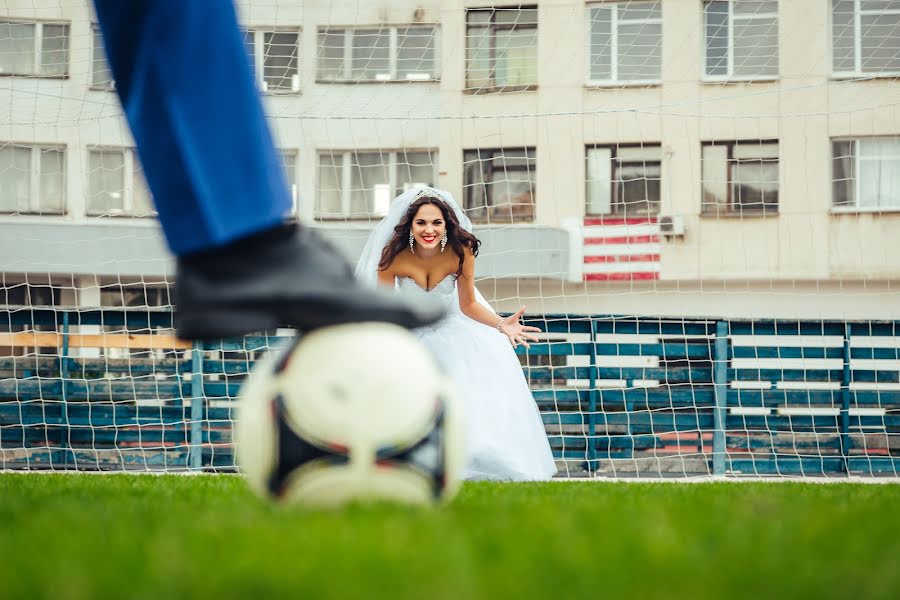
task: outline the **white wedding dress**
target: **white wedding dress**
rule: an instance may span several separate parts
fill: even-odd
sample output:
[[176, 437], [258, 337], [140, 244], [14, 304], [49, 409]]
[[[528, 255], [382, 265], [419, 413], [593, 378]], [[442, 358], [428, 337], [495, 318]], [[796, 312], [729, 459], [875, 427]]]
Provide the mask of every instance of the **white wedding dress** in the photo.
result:
[[459, 306], [455, 276], [450, 275], [428, 292], [410, 278], [398, 278], [398, 292], [415, 298], [425, 296], [438, 297], [447, 309], [447, 316], [434, 325], [414, 330], [415, 335], [430, 349], [440, 365], [456, 384], [465, 410], [467, 457], [464, 479], [520, 481], [549, 479], [557, 472], [543, 424], [518, 360], [507, 338], [496, 330], [473, 320], [462, 313]]

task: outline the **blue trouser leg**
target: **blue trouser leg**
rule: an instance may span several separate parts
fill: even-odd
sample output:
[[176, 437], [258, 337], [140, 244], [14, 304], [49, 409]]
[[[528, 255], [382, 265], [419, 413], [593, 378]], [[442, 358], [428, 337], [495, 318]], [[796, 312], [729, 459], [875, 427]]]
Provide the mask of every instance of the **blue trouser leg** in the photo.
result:
[[210, 249], [281, 223], [290, 210], [291, 200], [270, 134], [231, 0], [95, 0], [96, 10], [117, 89], [171, 250], [177, 255]]

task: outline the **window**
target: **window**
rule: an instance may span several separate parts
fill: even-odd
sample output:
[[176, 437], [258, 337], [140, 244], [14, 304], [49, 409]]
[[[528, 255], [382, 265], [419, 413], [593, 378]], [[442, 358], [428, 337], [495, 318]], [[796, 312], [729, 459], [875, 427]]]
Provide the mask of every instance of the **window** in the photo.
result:
[[69, 25], [65, 23], [23, 22], [2, 20], [0, 24], [0, 75], [13, 75], [47, 77], [62, 77], [68, 75]]
[[412, 150], [380, 151], [363, 151], [323, 152], [319, 154], [319, 168], [316, 219], [360, 219], [381, 218], [386, 214], [394, 197], [405, 190], [418, 185], [433, 185], [436, 180], [436, 153], [426, 150]]
[[648, 145], [591, 146], [587, 148], [587, 215], [605, 215], [642, 216], [658, 214], [660, 205], [661, 145]]
[[140, 163], [135, 152], [131, 149], [113, 148], [97, 148], [89, 150], [88, 194], [86, 200], [86, 213], [92, 216], [151, 216], [155, 214], [149, 190], [144, 179]]
[[515, 149], [464, 150], [464, 210], [473, 222], [484, 223], [501, 223], [532, 222], [535, 216], [535, 182], [536, 162], [534, 148], [513, 148]]
[[775, 215], [778, 209], [779, 177], [778, 141], [773, 140], [759, 140], [743, 142], [718, 142], [704, 143], [702, 147], [702, 215], [734, 214], [741, 215]]
[[291, 196], [293, 209], [292, 214], [296, 215], [298, 210], [298, 187], [296, 177], [296, 172], [297, 152], [293, 150], [278, 150], [279, 158], [285, 173], [285, 177]]
[[318, 36], [317, 65], [317, 81], [413, 81], [434, 80], [439, 78], [436, 50], [437, 27], [431, 25], [399, 27], [347, 28], [331, 28], [320, 30]]
[[96, 25], [93, 29], [92, 68], [91, 75], [91, 89], [102, 90], [113, 90], [115, 86], [113, 79], [112, 73], [107, 61], [101, 31]]
[[65, 152], [62, 146], [23, 145], [10, 143], [0, 143], [0, 212], [13, 213], [60, 214], [64, 212], [65, 164]]
[[777, 18], [778, 0], [715, 0], [704, 2], [706, 41], [705, 74], [708, 79], [718, 80], [770, 78], [777, 77], [779, 68], [778, 51], [778, 23]]
[[880, 75], [900, 75], [900, 0], [832, 0], [833, 71], [838, 75], [858, 76], [875, 74]]
[[835, 207], [844, 207], [863, 210], [900, 209], [900, 137], [875, 137], [871, 138], [832, 140], [833, 162], [833, 202]]
[[661, 78], [661, 53], [662, 19], [661, 3], [657, 1], [639, 2], [628, 1], [591, 5], [589, 9], [589, 34], [590, 58], [588, 79], [590, 83], [609, 84], [633, 82], [638, 83], [658, 82]]
[[259, 87], [263, 92], [276, 93], [298, 93], [300, 89], [299, 64], [299, 51], [300, 33], [299, 29], [253, 29], [245, 32], [244, 40]]
[[466, 88], [473, 90], [518, 90], [531, 88], [537, 84], [537, 9], [532, 7], [467, 10], [466, 51]]

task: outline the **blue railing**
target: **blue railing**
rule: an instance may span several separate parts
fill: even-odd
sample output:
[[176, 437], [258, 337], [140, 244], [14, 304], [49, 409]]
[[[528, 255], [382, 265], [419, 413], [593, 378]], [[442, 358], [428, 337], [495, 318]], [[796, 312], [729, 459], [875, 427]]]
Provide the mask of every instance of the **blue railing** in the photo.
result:
[[[546, 333], [546, 340], [519, 351], [552, 447], [565, 473], [617, 475], [897, 475], [900, 458], [900, 322], [690, 319], [565, 315], [545, 315], [528, 319]], [[172, 330], [168, 311], [34, 309], [9, 307], [1, 314], [11, 332], [25, 327], [54, 333], [29, 341], [51, 347], [18, 347], [13, 355], [0, 357], [0, 468], [229, 470], [234, 468], [231, 428], [239, 385], [260, 353], [284, 342], [283, 337], [261, 336], [167, 349], [163, 332]], [[120, 346], [127, 335], [139, 340], [129, 349], [91, 348], [85, 331], [101, 329]], [[26, 333], [4, 334], [21, 345]]]

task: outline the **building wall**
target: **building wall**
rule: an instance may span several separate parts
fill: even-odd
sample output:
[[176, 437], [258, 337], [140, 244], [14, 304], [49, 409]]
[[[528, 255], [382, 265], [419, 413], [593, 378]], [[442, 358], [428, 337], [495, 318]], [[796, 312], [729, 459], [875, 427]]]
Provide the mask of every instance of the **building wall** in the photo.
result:
[[[532, 230], [549, 229], [561, 236], [585, 215], [585, 145], [597, 143], [660, 143], [663, 148], [661, 214], [683, 216], [687, 235], [662, 241], [661, 281], [644, 287], [671, 296], [681, 282], [733, 282], [732, 289], [815, 282], [834, 287], [836, 293], [852, 282], [878, 282], [876, 301], [893, 302], [900, 271], [900, 212], [843, 212], [832, 208], [830, 138], [842, 136], [900, 135], [900, 83], [895, 79], [852, 81], [832, 78], [830, 3], [817, 0], [781, 0], [779, 10], [780, 77], [776, 81], [745, 83], [703, 83], [703, 17], [701, 0], [663, 0], [662, 81], [660, 85], [603, 89], [586, 85], [587, 3], [570, 0], [541, 0], [538, 5], [538, 85], [535, 91], [475, 95], [465, 92], [465, 10], [491, 4], [470, 0], [306, 3], [284, 0], [240, 0], [237, 7], [245, 26], [301, 27], [300, 94], [264, 97], [279, 148], [297, 151], [296, 181], [301, 220], [313, 219], [317, 178], [317, 154], [319, 150], [433, 148], [439, 151], [438, 185], [461, 197], [463, 149], [532, 146], [537, 155], [536, 223], [503, 226], [508, 231], [524, 230], [525, 234], [495, 237], [499, 246], [485, 248], [485, 257], [496, 257], [487, 275], [498, 280], [499, 299], [531, 295], [549, 280], [567, 279], [555, 261], [546, 273], [534, 272], [533, 262], [543, 249], [517, 246]], [[71, 20], [68, 79], [0, 78], [0, 140], [66, 144], [67, 210], [65, 216], [0, 216], [3, 227], [96, 224], [123, 230], [120, 237], [158, 235], [156, 224], [149, 219], [84, 217], [88, 148], [93, 145], [133, 146], [114, 93], [90, 90], [91, 12], [84, 0], [8, 0], [0, 8], [0, 16]], [[316, 29], [322, 25], [405, 24], [415, 22], [440, 24], [441, 81], [408, 83], [316, 83]], [[701, 217], [700, 142], [770, 138], [780, 141], [780, 199], [777, 217]], [[328, 223], [320, 225], [331, 235], [345, 240], [348, 254], [352, 255], [368, 224]], [[616, 286], [587, 285], [574, 296], [589, 298]], [[151, 243], [146, 268], [159, 269], [158, 243]], [[0, 265], [5, 271], [26, 271], [28, 264]], [[552, 298], [572, 292], [559, 283]], [[69, 253], [66, 260], [78, 271], [78, 259]], [[556, 242], [563, 263], [566, 243]], [[116, 236], [110, 236], [109, 247], [115, 257]]]

